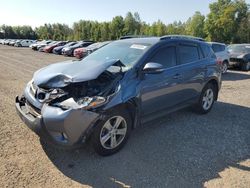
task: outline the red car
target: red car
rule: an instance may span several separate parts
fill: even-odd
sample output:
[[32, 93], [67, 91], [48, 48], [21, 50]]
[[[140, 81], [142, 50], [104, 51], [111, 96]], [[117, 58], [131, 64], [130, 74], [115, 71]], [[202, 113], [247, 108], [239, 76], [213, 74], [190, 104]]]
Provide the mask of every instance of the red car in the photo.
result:
[[66, 44], [68, 42], [62, 41], [60, 41], [58, 42], [47, 46], [42, 50], [47, 53], [52, 53], [53, 49], [56, 47], [62, 46]]
[[80, 59], [91, 53], [96, 50], [108, 44], [109, 43], [111, 42], [109, 41], [105, 41], [107, 42], [100, 42], [92, 44], [86, 47], [80, 48], [78, 48], [74, 50], [74, 54], [73, 54], [76, 58]]
[[76, 58], [80, 59], [86, 56], [88, 52], [87, 51], [86, 47], [82, 47], [84, 48], [78, 48], [74, 50], [74, 54], [73, 54]]

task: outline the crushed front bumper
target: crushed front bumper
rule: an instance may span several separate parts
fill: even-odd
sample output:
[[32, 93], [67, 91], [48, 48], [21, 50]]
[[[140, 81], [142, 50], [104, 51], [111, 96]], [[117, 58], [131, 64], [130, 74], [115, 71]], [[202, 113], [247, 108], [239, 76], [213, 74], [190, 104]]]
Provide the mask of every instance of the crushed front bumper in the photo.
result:
[[40, 115], [36, 116], [30, 112], [25, 104], [25, 102], [24, 98], [19, 99], [18, 95], [15, 100], [16, 105], [15, 105], [17, 113], [24, 123], [33, 131], [39, 135], [42, 125], [42, 119]]
[[229, 66], [234, 67], [239, 67], [243, 65], [244, 63], [248, 63], [243, 60], [245, 59], [234, 58], [230, 58], [229, 61]]
[[79, 143], [93, 126], [100, 117], [100, 115], [94, 112], [87, 111], [82, 109], [72, 109], [64, 110], [58, 107], [54, 107], [44, 104], [40, 112], [29, 104], [25, 97], [16, 97], [16, 109], [17, 113], [22, 120], [29, 128], [42, 137], [41, 131], [47, 133], [46, 137], [49, 136], [57, 144], [65, 146], [65, 145], [70, 146]]

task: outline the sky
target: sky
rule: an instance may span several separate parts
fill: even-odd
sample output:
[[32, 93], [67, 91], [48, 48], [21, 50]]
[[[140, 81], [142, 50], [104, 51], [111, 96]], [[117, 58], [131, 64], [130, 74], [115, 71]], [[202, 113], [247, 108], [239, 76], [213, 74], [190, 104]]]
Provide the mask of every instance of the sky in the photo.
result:
[[[172, 23], [174, 21], [185, 21], [195, 13], [195, 11], [199, 11], [206, 16], [209, 12], [209, 4], [217, 0], [143, 0], [72, 0], [0, 0], [0, 25], [4, 24], [9, 25], [31, 25], [33, 28], [44, 24], [45, 23], [64, 23], [70, 26], [81, 19], [87, 20], [106, 21], [111, 21], [114, 16], [120, 15], [124, 17], [128, 11], [134, 12], [138, 12], [142, 21], [146, 21], [148, 23], [152, 23], [159, 19], [166, 24]], [[250, 3], [250, 0], [246, 0], [247, 3]]]

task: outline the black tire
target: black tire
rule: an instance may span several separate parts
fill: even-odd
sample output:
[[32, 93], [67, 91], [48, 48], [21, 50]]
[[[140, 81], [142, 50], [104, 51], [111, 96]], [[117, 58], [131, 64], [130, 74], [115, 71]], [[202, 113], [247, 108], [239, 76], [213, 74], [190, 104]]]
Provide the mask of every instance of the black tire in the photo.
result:
[[[124, 146], [127, 141], [131, 131], [132, 125], [132, 121], [131, 117], [126, 109], [119, 108], [117, 109], [113, 109], [111, 112], [111, 109], [105, 118], [105, 119], [99, 122], [96, 126], [91, 136], [91, 142], [94, 148], [94, 149], [99, 155], [104, 156], [108, 156], [116, 153]], [[116, 148], [110, 148], [108, 149], [103, 146], [101, 142], [101, 132], [103, 131], [105, 123], [111, 119], [118, 116], [119, 116], [123, 118], [126, 122], [126, 124], [127, 128], [126, 133], [120, 144], [115, 147]], [[109, 140], [106, 142], [110, 141], [111, 143], [111, 135]]]
[[224, 61], [222, 65], [222, 74], [223, 74], [227, 73], [228, 67], [228, 62], [226, 61]]
[[[199, 114], [206, 114], [211, 111], [212, 108], [217, 95], [218, 95], [218, 92], [216, 88], [212, 83], [208, 83], [203, 89], [198, 102], [194, 107], [195, 111]], [[213, 92], [212, 102], [209, 107], [210, 108], [205, 108], [204, 105], [203, 97], [204, 98], [206, 94], [206, 93], [208, 90]]]
[[241, 65], [241, 69], [244, 71], [248, 71], [250, 68], [250, 62], [246, 62]]

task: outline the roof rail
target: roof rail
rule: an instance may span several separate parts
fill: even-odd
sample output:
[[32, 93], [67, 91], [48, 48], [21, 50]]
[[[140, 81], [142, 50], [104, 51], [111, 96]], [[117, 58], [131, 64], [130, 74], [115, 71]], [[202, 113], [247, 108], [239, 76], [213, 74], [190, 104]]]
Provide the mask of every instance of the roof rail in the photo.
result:
[[154, 37], [154, 36], [140, 35], [128, 35], [126, 36], [121, 36], [119, 39], [121, 40], [135, 38], [147, 38]]
[[205, 41], [203, 38], [196, 37], [185, 35], [168, 35], [160, 37], [160, 40], [173, 39], [188, 39], [192, 40]]

